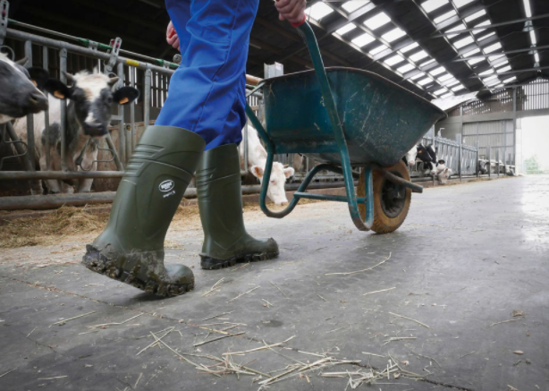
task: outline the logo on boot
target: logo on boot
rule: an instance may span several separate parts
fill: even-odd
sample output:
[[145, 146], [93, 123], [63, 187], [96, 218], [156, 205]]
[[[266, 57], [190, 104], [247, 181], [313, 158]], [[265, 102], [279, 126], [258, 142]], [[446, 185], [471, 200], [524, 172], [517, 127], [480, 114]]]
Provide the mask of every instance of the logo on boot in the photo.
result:
[[174, 189], [175, 185], [174, 181], [172, 180], [165, 180], [159, 184], [159, 190], [164, 193], [170, 192], [170, 191]]

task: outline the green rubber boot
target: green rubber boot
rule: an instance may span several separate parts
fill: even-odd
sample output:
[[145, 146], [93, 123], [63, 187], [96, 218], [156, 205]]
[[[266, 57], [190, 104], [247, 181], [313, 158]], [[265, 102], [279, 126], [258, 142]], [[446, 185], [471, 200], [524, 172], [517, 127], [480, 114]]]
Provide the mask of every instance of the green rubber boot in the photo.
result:
[[247, 262], [271, 259], [277, 257], [279, 252], [277, 243], [271, 238], [265, 241], [255, 239], [246, 232], [243, 219], [239, 154], [236, 144], [229, 144], [212, 149], [205, 152], [197, 168], [196, 177], [197, 195], [200, 215], [205, 237], [202, 252], [200, 253], [202, 269], [217, 269], [232, 266], [238, 262]]
[[150, 126], [143, 134], [128, 165], [115, 197], [107, 227], [102, 233], [88, 248], [82, 262], [88, 269], [154, 294], [161, 296], [176, 296], [194, 288], [194, 275], [188, 267], [181, 265], [164, 266], [164, 240], [168, 228], [205, 148], [205, 141], [196, 134], [180, 128], [163, 126]]

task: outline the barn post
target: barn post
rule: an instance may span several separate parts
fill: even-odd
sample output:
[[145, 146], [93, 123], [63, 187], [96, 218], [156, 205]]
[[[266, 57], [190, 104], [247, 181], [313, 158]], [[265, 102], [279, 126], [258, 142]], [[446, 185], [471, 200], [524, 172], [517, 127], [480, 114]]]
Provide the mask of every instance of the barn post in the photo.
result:
[[[66, 144], [66, 109], [67, 109], [65, 99], [59, 100], [60, 108], [60, 123], [61, 145], [61, 163], [62, 171], [68, 171], [67, 161]], [[67, 79], [65, 73], [67, 70], [67, 48], [62, 48], [59, 52], [60, 64], [59, 62], [60, 79], [63, 83], [67, 84]]]
[[[133, 153], [135, 145], [135, 108], [136, 100], [130, 104], [130, 135], [130, 139], [128, 151], [127, 155], [129, 159]], [[136, 68], [129, 66], [128, 68], [130, 76], [130, 86], [135, 88], [135, 80]]]
[[491, 170], [491, 147], [489, 144], [486, 148], [487, 152], [488, 168], [488, 174], [490, 178], [492, 173]]
[[460, 182], [461, 182], [462, 178], [462, 155], [463, 151], [462, 146], [462, 135], [460, 134], [456, 134], [456, 140], [458, 143], [458, 170]]
[[151, 80], [152, 72], [148, 63], [147, 68], [145, 72], [144, 89], [144, 98], [143, 102], [144, 118], [144, 130], [149, 126], [150, 118], [150, 112], [151, 84]]
[[[128, 158], [126, 154], [126, 137], [124, 125], [125, 119], [125, 111], [122, 105], [118, 105], [118, 115], [119, 123], [118, 127], [119, 135], [119, 157], [122, 163], [127, 165]], [[124, 71], [124, 67], [123, 63], [118, 63], [117, 68], [117, 75], [119, 78], [118, 85], [123, 88], [125, 78]]]
[[476, 173], [477, 179], [480, 175], [479, 164], [479, 145], [478, 138], [476, 142], [475, 141], [476, 153], [476, 160], [475, 162], [476, 166], [475, 171], [476, 169]]

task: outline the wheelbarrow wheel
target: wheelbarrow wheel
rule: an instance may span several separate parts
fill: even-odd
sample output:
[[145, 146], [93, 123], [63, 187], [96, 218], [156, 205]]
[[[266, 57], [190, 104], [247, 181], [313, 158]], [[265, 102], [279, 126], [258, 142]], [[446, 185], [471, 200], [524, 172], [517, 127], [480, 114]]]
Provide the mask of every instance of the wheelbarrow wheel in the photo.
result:
[[[411, 201], [411, 190], [395, 184], [386, 179], [383, 175], [381, 171], [374, 171], [373, 176], [374, 212], [374, 218], [372, 230], [377, 233], [389, 233], [394, 231], [401, 226], [407, 216]], [[386, 168], [389, 172], [406, 180], [410, 180], [409, 172], [404, 162], [400, 161], [392, 167]], [[364, 171], [360, 175], [357, 193], [358, 197], [365, 197], [365, 176]], [[366, 208], [364, 204], [359, 204], [359, 212], [364, 220], [366, 216]]]

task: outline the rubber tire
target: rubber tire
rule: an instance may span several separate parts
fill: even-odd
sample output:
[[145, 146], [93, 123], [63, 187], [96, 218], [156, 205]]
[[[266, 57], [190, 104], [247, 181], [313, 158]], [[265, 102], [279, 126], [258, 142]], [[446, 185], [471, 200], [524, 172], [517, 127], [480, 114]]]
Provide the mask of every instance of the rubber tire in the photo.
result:
[[[400, 227], [406, 218], [411, 204], [411, 189], [406, 189], [405, 203], [402, 210], [397, 216], [392, 218], [386, 215], [381, 204], [382, 203], [381, 192], [385, 179], [380, 171], [373, 171], [374, 214], [374, 221], [371, 229], [375, 232], [380, 234], [393, 232]], [[404, 162], [400, 160], [398, 163], [386, 169], [393, 174], [399, 174], [404, 180], [410, 180], [409, 172]], [[363, 170], [359, 179], [357, 194], [358, 197], [365, 197], [365, 175]], [[363, 221], [366, 215], [366, 208], [364, 204], [358, 204], [359, 211]]]

